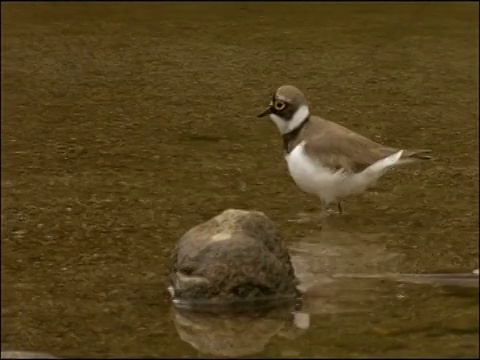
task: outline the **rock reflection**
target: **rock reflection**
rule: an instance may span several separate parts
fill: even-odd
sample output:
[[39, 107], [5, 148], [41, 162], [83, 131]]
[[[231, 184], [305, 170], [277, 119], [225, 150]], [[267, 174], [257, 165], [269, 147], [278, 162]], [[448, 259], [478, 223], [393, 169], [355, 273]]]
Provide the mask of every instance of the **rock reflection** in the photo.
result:
[[295, 312], [295, 304], [278, 308], [239, 313], [199, 312], [172, 306], [171, 310], [176, 329], [181, 339], [203, 354], [227, 357], [235, 357], [251, 355], [261, 352], [275, 335], [288, 338], [295, 338], [308, 328], [310, 323], [309, 314]]

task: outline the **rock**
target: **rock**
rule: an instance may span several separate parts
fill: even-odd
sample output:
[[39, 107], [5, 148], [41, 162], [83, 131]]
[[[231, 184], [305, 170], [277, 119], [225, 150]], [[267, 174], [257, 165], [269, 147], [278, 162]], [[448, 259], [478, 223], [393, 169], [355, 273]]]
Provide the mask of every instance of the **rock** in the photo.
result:
[[50, 354], [38, 352], [20, 351], [2, 351], [1, 354], [1, 359], [56, 359], [58, 358]]
[[228, 303], [242, 300], [293, 299], [298, 296], [297, 283], [290, 257], [275, 229], [273, 222], [260, 212], [230, 209], [193, 228], [183, 235], [173, 253], [171, 275], [173, 295], [177, 302], [198, 303]]

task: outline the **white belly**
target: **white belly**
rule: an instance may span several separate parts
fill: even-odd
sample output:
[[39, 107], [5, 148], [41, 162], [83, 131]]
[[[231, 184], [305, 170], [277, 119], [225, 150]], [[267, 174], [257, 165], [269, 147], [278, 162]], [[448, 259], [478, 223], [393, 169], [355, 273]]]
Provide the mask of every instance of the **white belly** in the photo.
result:
[[295, 182], [300, 189], [306, 192], [317, 196], [327, 203], [335, 202], [350, 195], [364, 191], [376, 181], [388, 168], [396, 163], [402, 155], [402, 150], [373, 164], [362, 172], [354, 174], [341, 171], [333, 171], [307, 156], [304, 150], [305, 142], [303, 142], [298, 145], [286, 156], [289, 172]]

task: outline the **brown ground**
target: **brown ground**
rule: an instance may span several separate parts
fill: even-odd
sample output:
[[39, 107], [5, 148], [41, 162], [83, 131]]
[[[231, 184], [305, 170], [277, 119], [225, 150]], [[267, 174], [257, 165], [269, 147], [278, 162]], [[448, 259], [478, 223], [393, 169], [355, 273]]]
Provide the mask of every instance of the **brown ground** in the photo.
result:
[[[171, 248], [182, 232], [229, 207], [262, 210], [275, 221], [291, 245], [316, 228], [315, 224], [298, 225], [287, 221], [318, 206], [319, 201], [300, 192], [289, 178], [282, 157], [281, 140], [271, 121], [254, 118], [268, 104], [272, 91], [279, 85], [289, 83], [302, 89], [311, 101], [314, 112], [395, 147], [431, 148], [438, 157], [436, 162], [399, 169], [384, 176], [375, 192], [345, 202], [345, 216], [330, 219], [330, 227], [344, 231], [388, 234], [387, 247], [406, 256], [400, 270], [405, 272], [470, 271], [478, 267], [478, 3], [391, 3], [387, 4], [267, 3], [124, 3], [118, 4], [2, 3], [2, 348], [48, 351], [65, 356], [194, 356], [198, 353], [178, 338], [168, 314], [167, 273]], [[478, 356], [478, 329], [476, 301], [452, 307], [451, 301], [427, 291], [401, 305], [392, 300], [372, 304], [370, 315], [315, 320], [307, 333], [293, 341], [275, 340], [259, 356], [297, 355], [308, 356]], [[407, 318], [418, 325], [415, 331], [389, 332], [389, 341], [368, 329], [370, 324], [387, 323], [389, 328], [399, 328]], [[426, 329], [440, 329], [432, 336]]]

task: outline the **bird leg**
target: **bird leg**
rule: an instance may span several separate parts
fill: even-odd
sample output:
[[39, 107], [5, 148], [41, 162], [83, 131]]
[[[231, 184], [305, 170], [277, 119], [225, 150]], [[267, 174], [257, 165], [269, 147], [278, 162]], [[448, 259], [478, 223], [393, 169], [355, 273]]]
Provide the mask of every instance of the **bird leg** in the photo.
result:
[[[329, 214], [330, 213], [335, 213], [335, 211], [333, 209], [329, 208], [329, 204], [322, 200], [321, 203], [321, 211], [325, 216]], [[337, 214], [339, 215], [343, 214], [343, 208], [340, 201], [336, 201], [335, 204], [337, 208]]]
[[341, 215], [343, 214], [343, 208], [341, 204], [341, 201], [339, 201], [338, 200], [337, 205], [338, 214]]
[[328, 203], [324, 200], [322, 198], [321, 203], [321, 216], [322, 218], [328, 215]]
[[329, 207], [330, 204], [325, 201], [326, 200], [321, 199], [320, 213], [312, 215], [304, 214], [299, 214], [301, 219], [294, 219], [288, 220], [289, 222], [302, 223], [306, 223], [311, 221], [316, 218], [319, 218], [321, 223], [324, 224], [326, 220], [332, 213], [340, 215], [343, 213], [343, 208], [340, 201], [336, 202], [337, 212]]

